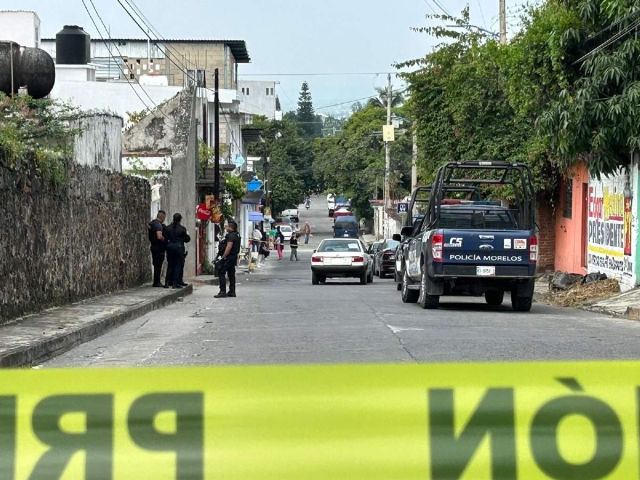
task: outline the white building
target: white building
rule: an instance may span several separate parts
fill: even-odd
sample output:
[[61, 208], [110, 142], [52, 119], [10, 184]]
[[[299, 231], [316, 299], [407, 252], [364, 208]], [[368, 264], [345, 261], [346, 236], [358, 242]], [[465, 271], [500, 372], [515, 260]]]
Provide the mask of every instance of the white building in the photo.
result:
[[39, 17], [35, 12], [27, 11], [0, 11], [0, 40], [15, 42], [22, 46], [32, 48], [40, 48], [41, 22]]
[[273, 81], [256, 81], [238, 80], [238, 90], [241, 95], [241, 99], [240, 111], [248, 114], [264, 116], [270, 119], [274, 119], [276, 114], [276, 88], [277, 82]]

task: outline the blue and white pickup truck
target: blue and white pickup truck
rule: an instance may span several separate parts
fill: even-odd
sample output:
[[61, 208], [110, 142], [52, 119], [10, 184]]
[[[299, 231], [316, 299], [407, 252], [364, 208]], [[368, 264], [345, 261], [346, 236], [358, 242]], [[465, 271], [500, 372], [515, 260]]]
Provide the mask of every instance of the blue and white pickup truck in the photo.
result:
[[[453, 162], [440, 167], [432, 189], [428, 210], [419, 225], [403, 228], [402, 235], [409, 240], [405, 246], [402, 285], [402, 300], [406, 303], [419, 303], [422, 308], [438, 308], [441, 295], [484, 296], [489, 305], [502, 305], [505, 291], [510, 291], [512, 307], [516, 311], [530, 311], [532, 304], [538, 249], [535, 219], [535, 196], [529, 168], [525, 165], [500, 162]], [[447, 188], [471, 186], [492, 191], [508, 188], [512, 190], [513, 203], [506, 207], [498, 200], [465, 200], [444, 198]]]

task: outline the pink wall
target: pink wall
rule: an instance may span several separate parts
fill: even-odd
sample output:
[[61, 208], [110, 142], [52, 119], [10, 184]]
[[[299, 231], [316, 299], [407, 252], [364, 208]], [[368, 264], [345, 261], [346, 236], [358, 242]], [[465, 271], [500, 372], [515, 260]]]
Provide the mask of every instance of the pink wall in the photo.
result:
[[[566, 177], [561, 179], [559, 200], [556, 210], [556, 243], [555, 266], [556, 270], [582, 274], [586, 273], [585, 264], [585, 253], [586, 249], [585, 228], [587, 220], [586, 209], [588, 197], [583, 195], [584, 189], [588, 190], [589, 176], [586, 167], [582, 164], [569, 171]], [[564, 218], [566, 182], [573, 182], [572, 209], [571, 218]]]

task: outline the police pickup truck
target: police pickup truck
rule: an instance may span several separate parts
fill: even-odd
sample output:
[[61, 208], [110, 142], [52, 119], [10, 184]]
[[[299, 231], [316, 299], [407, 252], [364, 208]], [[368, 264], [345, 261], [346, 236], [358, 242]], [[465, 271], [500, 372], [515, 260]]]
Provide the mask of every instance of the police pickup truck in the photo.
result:
[[[538, 246], [535, 221], [535, 194], [529, 168], [525, 165], [502, 162], [473, 161], [447, 163], [438, 170], [425, 215], [417, 225], [403, 228], [402, 235], [409, 239], [405, 248], [402, 284], [402, 300], [406, 303], [419, 303], [423, 309], [437, 309], [442, 295], [484, 296], [488, 305], [502, 305], [505, 291], [509, 291], [513, 310], [525, 312], [531, 309], [535, 278]], [[498, 200], [445, 199], [447, 189], [474, 186], [489, 194], [494, 193], [510, 198], [509, 207]]]

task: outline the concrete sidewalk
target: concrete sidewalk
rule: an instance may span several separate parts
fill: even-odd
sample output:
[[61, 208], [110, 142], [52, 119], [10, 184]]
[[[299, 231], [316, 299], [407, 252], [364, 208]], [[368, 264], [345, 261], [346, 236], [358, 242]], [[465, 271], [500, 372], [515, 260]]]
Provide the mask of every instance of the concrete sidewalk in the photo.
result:
[[636, 318], [640, 313], [640, 288], [636, 288], [613, 296], [607, 299], [599, 301], [586, 307], [590, 311], [607, 314], [619, 317], [624, 317], [632, 315]]
[[47, 360], [101, 335], [110, 330], [150, 312], [180, 300], [194, 291], [192, 285], [180, 290], [155, 288], [148, 285], [125, 291], [98, 297], [64, 307], [50, 309], [40, 313], [18, 319], [0, 327], [0, 368], [30, 366]]

